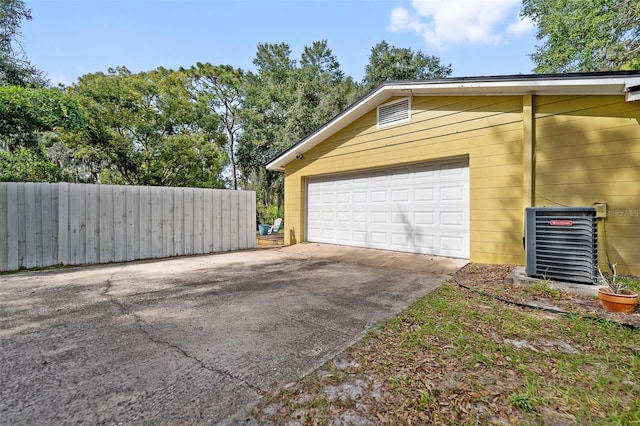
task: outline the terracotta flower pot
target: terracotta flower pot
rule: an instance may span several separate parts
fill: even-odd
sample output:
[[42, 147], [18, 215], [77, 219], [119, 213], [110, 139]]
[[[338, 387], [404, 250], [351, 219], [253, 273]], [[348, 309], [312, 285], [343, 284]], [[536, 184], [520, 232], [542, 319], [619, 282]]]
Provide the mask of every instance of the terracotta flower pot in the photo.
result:
[[598, 289], [598, 296], [602, 304], [608, 311], [613, 312], [633, 313], [638, 302], [638, 293], [624, 294], [616, 294], [606, 287], [602, 287]]

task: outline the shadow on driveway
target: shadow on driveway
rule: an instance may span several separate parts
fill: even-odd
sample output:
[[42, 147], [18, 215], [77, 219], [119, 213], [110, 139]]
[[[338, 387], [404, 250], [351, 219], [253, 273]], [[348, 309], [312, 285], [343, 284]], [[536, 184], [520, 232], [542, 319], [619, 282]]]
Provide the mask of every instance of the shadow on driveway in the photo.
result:
[[[378, 264], [345, 262], [337, 247], [339, 260], [327, 254], [332, 247], [324, 246], [316, 250], [319, 256], [288, 249], [266, 249], [175, 259], [0, 276], [0, 424], [143, 423], [165, 424], [210, 422], [219, 423], [257, 402], [261, 394], [293, 381], [357, 339], [373, 325], [400, 312], [414, 300], [438, 287], [449, 276], [388, 267]], [[418, 255], [414, 263], [427, 258]]]

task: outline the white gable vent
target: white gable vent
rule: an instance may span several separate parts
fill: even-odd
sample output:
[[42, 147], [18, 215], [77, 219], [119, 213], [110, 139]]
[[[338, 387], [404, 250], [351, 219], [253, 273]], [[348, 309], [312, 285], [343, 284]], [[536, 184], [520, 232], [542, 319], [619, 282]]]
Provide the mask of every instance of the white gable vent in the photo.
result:
[[409, 121], [411, 116], [410, 105], [410, 98], [409, 97], [382, 105], [377, 108], [377, 127], [383, 127], [404, 122]]

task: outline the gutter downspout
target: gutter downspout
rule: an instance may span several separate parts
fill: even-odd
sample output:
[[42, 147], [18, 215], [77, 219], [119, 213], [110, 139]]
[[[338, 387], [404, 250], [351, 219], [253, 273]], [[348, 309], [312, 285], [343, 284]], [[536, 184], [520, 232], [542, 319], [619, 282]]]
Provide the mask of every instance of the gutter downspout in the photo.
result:
[[[522, 163], [523, 167], [522, 186], [523, 195], [522, 204], [523, 224], [526, 223], [525, 214], [525, 208], [535, 206], [535, 155], [536, 157], [535, 121], [534, 94], [528, 94], [523, 96], [523, 102], [522, 119], [523, 127], [522, 150]], [[523, 235], [523, 249], [527, 246]]]

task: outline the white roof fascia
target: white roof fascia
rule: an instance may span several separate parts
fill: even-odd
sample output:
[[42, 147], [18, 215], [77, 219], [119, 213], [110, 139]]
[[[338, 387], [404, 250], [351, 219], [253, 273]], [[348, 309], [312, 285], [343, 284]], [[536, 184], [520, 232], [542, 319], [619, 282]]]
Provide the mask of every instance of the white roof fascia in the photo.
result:
[[[447, 80], [394, 82], [386, 83], [338, 115], [266, 165], [267, 170], [284, 171], [285, 165], [337, 132], [390, 98], [396, 96], [477, 96], [524, 95], [528, 94], [541, 95], [625, 95], [627, 102], [640, 100], [640, 76], [619, 75], [599, 78], [587, 76], [575, 77], [525, 78], [519, 79], [517, 76], [510, 80], [456, 79]], [[635, 88], [634, 92], [628, 89]]]

